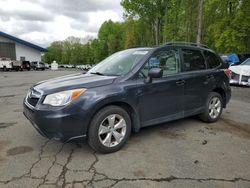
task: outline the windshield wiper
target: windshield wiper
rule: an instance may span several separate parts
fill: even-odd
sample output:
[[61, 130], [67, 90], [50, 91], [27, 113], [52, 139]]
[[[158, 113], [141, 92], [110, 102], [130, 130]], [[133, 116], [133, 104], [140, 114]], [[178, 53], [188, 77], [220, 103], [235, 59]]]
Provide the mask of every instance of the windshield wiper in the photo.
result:
[[90, 74], [93, 74], [100, 75], [104, 76], [104, 74], [99, 72], [90, 72]]

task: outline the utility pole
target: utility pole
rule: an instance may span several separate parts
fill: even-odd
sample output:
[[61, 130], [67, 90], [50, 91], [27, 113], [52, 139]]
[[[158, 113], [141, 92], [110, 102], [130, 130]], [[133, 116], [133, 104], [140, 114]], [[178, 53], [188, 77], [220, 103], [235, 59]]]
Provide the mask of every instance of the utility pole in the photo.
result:
[[198, 8], [198, 12], [197, 25], [197, 37], [196, 42], [199, 44], [201, 44], [202, 30], [202, 0], [199, 0]]

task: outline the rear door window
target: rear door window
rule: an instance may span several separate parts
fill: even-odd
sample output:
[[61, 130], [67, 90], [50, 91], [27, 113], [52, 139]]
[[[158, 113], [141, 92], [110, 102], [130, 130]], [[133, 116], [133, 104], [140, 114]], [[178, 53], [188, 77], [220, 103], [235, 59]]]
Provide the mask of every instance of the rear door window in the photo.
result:
[[204, 51], [204, 55], [208, 66], [208, 68], [212, 69], [218, 67], [221, 63], [218, 57], [213, 53], [208, 51]]
[[183, 59], [183, 70], [184, 72], [193, 71], [203, 70], [207, 68], [206, 67], [205, 61], [201, 52], [202, 51], [197, 50], [187, 49], [182, 49]]

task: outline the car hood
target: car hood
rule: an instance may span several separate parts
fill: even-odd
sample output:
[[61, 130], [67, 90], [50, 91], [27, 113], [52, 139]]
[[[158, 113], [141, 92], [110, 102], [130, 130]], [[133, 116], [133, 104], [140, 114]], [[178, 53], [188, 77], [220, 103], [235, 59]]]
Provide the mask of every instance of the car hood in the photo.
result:
[[233, 72], [237, 74], [246, 76], [250, 76], [250, 66], [248, 65], [239, 65], [237, 66], [231, 66], [229, 69]]
[[73, 74], [61, 77], [59, 77], [43, 81], [36, 84], [33, 87], [35, 90], [40, 91], [44, 94], [48, 94], [62, 91], [67, 90], [81, 88], [90, 88], [97, 87], [105, 85], [112, 84], [116, 77], [87, 74], [77, 73], [79, 74]]

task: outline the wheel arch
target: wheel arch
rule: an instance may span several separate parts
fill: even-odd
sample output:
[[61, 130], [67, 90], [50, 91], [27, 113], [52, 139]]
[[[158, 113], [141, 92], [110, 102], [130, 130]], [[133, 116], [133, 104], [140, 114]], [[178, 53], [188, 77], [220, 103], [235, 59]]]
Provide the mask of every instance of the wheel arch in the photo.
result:
[[213, 92], [215, 92], [221, 95], [223, 102], [223, 108], [227, 107], [226, 106], [226, 93], [224, 89], [220, 87], [216, 87], [218, 88], [213, 89]]
[[[120, 107], [124, 109], [129, 115], [131, 119], [131, 123], [132, 129], [134, 132], [138, 132], [140, 128], [140, 121], [139, 114], [135, 108], [130, 104], [126, 102], [117, 100], [118, 101], [111, 101], [97, 105], [95, 109], [91, 115], [90, 121], [91, 121], [97, 112], [104, 108], [108, 106], [112, 106], [112, 105]], [[90, 124], [89, 122], [88, 129], [89, 129]]]

